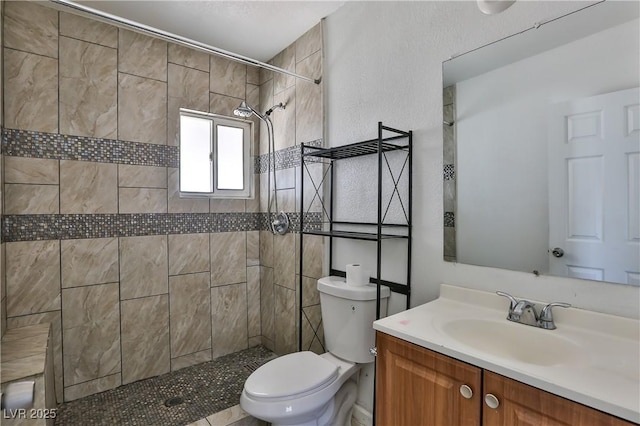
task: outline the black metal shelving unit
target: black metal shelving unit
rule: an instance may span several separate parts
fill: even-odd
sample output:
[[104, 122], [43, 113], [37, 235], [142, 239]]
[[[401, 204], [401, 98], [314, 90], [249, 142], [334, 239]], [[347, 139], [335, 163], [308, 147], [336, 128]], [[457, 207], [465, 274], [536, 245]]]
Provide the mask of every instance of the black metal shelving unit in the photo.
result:
[[[334, 247], [334, 239], [338, 238], [374, 242], [376, 246], [377, 261], [376, 276], [370, 278], [370, 283], [377, 284], [377, 301], [376, 318], [380, 318], [380, 285], [387, 285], [393, 292], [406, 295], [406, 308], [410, 308], [411, 284], [412, 201], [412, 131], [404, 131], [385, 126], [379, 121], [377, 138], [332, 148], [324, 148], [302, 144], [300, 180], [301, 184], [300, 225], [299, 253], [303, 253], [304, 235], [315, 235], [329, 237], [329, 263], [330, 275], [345, 277], [346, 273], [333, 267]], [[377, 164], [377, 200], [371, 200], [377, 207], [377, 222], [334, 221], [334, 182], [338, 182], [334, 162], [362, 156], [374, 156]], [[382, 245], [384, 240], [402, 240], [406, 242], [407, 266], [406, 283], [400, 283], [382, 280]], [[321, 203], [321, 211], [319, 220], [317, 215], [305, 210], [304, 190], [305, 173], [308, 174], [315, 191], [314, 197], [318, 197]], [[406, 220], [401, 223], [386, 223], [385, 219], [395, 195], [398, 199]], [[300, 271], [299, 318], [299, 347], [302, 351], [303, 290], [302, 277], [304, 256], [300, 255], [299, 260]], [[313, 181], [308, 165], [322, 163], [328, 167], [323, 171], [322, 180], [317, 183]], [[392, 152], [404, 153], [405, 157], [401, 158], [402, 166], [395, 173], [387, 155]], [[407, 173], [408, 187], [403, 197], [398, 186], [403, 173]], [[322, 193], [327, 177], [329, 181], [329, 194], [328, 207]], [[383, 187], [386, 183], [392, 189], [391, 195], [383, 201]], [[389, 173], [385, 182], [383, 171], [385, 165]]]

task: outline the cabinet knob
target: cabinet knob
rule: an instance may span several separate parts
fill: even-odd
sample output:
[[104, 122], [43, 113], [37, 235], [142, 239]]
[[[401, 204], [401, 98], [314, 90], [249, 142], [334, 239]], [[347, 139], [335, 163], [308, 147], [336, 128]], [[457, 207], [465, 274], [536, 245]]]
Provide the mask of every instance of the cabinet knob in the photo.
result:
[[471, 388], [468, 385], [464, 384], [460, 386], [460, 392], [462, 396], [466, 399], [468, 399], [472, 398], [473, 394], [473, 392]]
[[495, 395], [491, 394], [486, 394], [485, 397], [485, 402], [488, 407], [492, 409], [494, 409], [498, 408], [499, 404], [500, 404], [498, 399]]

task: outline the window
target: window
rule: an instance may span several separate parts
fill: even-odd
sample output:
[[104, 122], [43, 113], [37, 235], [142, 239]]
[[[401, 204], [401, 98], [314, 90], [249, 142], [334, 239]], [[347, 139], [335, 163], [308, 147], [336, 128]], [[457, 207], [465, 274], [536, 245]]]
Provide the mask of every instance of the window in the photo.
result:
[[179, 180], [180, 196], [185, 197], [239, 198], [253, 198], [253, 185], [251, 156], [252, 122], [196, 111], [180, 109], [180, 151]]

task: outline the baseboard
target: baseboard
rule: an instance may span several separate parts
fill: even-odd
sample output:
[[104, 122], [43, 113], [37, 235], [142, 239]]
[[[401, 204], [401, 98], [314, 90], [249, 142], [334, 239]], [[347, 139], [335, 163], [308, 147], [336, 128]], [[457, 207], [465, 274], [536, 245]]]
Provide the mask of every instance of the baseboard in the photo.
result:
[[372, 413], [355, 403], [353, 410], [351, 422], [351, 426], [373, 426], [373, 418]]

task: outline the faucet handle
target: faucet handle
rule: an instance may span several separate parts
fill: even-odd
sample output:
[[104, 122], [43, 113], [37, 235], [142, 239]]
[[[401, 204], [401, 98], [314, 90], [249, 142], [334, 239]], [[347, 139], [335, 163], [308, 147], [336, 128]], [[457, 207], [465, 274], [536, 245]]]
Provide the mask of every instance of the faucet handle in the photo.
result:
[[511, 303], [510, 304], [510, 311], [511, 311], [515, 308], [519, 301], [515, 298], [509, 294], [505, 292], [500, 291], [496, 291], [496, 294], [500, 296], [505, 297], [509, 299]]
[[562, 302], [554, 302], [546, 305], [541, 311], [539, 317], [539, 323], [541, 328], [552, 330], [556, 328], [553, 317], [552, 312], [552, 307], [560, 307], [567, 308], [571, 307], [571, 304]]

